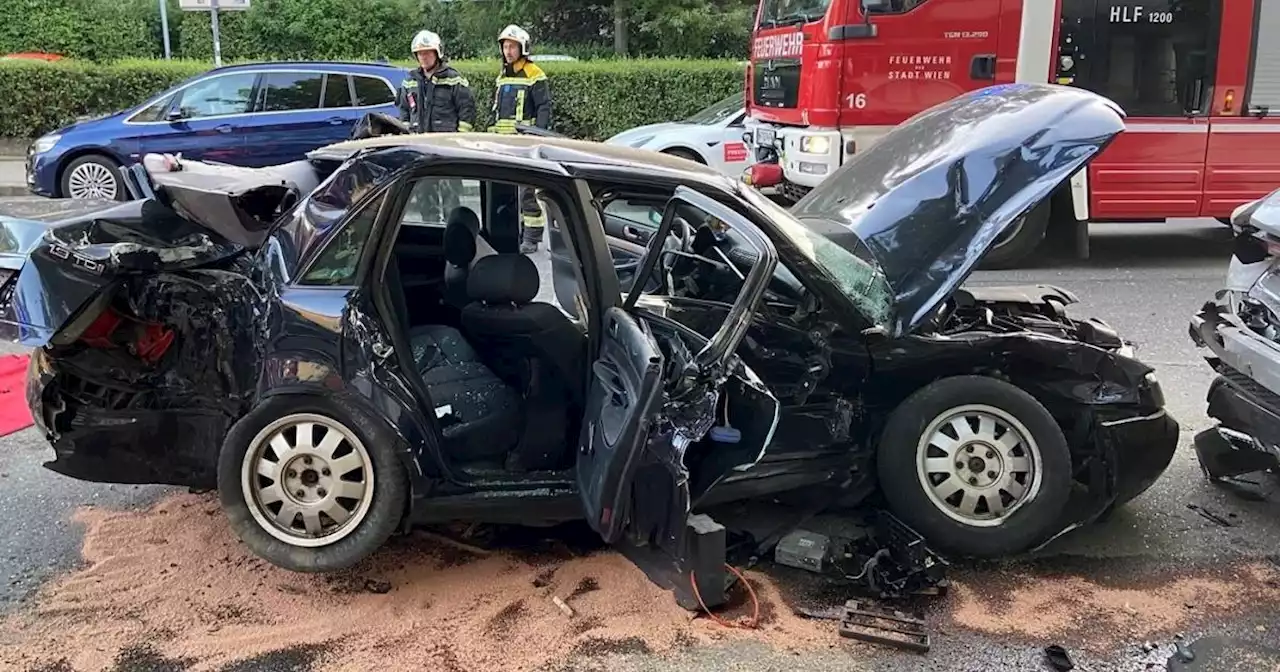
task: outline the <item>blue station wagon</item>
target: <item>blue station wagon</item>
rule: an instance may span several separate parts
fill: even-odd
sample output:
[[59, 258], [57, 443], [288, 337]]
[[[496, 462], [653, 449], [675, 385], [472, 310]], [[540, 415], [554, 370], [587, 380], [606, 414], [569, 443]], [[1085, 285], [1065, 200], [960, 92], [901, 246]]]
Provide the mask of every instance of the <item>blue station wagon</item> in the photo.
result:
[[136, 107], [99, 118], [82, 121], [39, 138], [27, 150], [26, 177], [29, 190], [36, 195], [56, 197], [114, 199], [125, 195], [117, 168], [135, 163], [147, 153], [180, 153], [186, 158], [255, 168], [303, 159], [307, 152], [348, 138], [353, 124], [370, 111], [395, 114], [396, 88], [406, 75], [405, 69], [386, 64], [333, 62], [284, 62], [236, 65], [210, 70], [150, 99]]

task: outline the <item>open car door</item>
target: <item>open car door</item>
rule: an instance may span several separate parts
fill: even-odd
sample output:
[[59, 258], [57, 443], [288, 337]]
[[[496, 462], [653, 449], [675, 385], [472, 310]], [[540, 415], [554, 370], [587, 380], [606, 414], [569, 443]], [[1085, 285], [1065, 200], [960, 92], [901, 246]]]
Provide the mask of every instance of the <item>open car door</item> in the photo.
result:
[[[648, 278], [664, 266], [663, 257], [687, 253], [667, 243], [678, 212], [700, 211], [742, 231], [758, 251], [758, 259], [744, 279], [742, 289], [717, 332], [708, 339], [666, 319], [635, 309], [641, 291], [631, 291], [621, 307], [609, 308], [603, 321], [601, 344], [589, 388], [576, 468], [578, 484], [588, 523], [608, 542], [658, 550], [682, 564], [680, 556], [689, 515], [691, 478], [684, 461], [686, 450], [718, 450], [707, 437], [730, 380], [735, 387], [754, 377], [733, 357], [778, 262], [775, 247], [745, 217], [715, 200], [683, 186], [672, 197], [640, 263], [637, 278]], [[736, 454], [747, 448], [749, 456], [733, 460], [735, 467], [754, 465], [772, 433], [772, 424], [731, 449]], [[776, 418], [776, 399], [761, 387], [759, 396], [771, 416]]]

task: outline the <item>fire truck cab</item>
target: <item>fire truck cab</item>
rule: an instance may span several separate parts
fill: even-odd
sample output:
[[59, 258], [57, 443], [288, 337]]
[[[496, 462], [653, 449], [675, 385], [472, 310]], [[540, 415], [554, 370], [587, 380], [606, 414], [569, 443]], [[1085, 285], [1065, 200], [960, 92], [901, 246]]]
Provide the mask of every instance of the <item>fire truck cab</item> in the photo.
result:
[[1001, 83], [1033, 81], [1082, 87], [1112, 98], [1128, 113], [1126, 132], [1047, 204], [1032, 212], [991, 251], [985, 267], [1015, 267], [1036, 251], [1050, 226], [1078, 226], [1080, 222], [1163, 220], [1178, 217], [1227, 217], [1234, 207], [1280, 187], [1280, 0], [761, 0], [747, 73], [748, 113], [744, 136], [760, 161], [746, 178], [760, 186], [776, 186], [787, 200], [797, 200], [848, 159], [912, 115], [966, 91]]

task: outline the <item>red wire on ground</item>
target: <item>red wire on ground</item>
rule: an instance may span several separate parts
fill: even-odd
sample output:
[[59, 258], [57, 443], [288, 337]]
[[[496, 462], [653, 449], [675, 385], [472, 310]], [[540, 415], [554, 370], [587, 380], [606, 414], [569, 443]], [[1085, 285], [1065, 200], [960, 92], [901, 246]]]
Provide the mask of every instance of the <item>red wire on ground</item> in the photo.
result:
[[695, 573], [691, 570], [690, 575], [691, 585], [694, 595], [704, 612], [713, 620], [724, 627], [746, 629], [757, 629], [759, 625], [759, 618], [760, 606], [758, 598], [753, 588], [741, 571], [726, 563], [724, 567], [734, 574], [746, 588], [753, 604], [753, 611], [752, 616], [744, 621], [734, 622], [727, 621], [714, 614], [706, 605], [697, 586]]

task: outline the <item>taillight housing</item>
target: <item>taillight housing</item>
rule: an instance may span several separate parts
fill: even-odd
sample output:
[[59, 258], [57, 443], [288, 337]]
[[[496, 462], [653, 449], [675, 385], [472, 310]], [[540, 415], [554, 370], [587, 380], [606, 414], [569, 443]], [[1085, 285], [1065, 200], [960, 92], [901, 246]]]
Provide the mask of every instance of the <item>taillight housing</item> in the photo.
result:
[[146, 364], [156, 364], [172, 345], [176, 336], [173, 330], [161, 324], [146, 322], [127, 316], [109, 307], [102, 311], [81, 335], [79, 341], [92, 348], [107, 349], [125, 347]]

